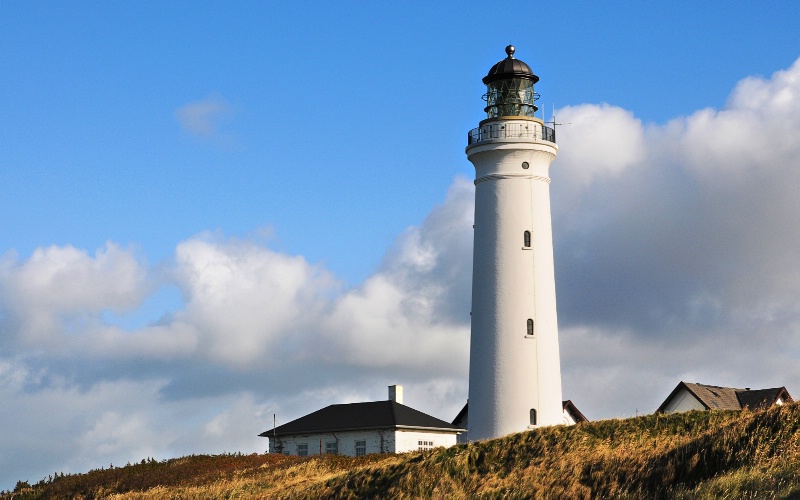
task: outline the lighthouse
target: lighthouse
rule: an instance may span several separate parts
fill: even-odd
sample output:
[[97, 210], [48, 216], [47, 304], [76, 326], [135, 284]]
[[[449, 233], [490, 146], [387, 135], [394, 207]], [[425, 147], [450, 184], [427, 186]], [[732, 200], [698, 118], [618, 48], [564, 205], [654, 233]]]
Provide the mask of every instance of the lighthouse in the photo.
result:
[[467, 156], [475, 168], [475, 210], [469, 387], [468, 438], [473, 441], [494, 438], [539, 427], [563, 423], [561, 383], [549, 186], [549, 168], [557, 153], [555, 130], [536, 117], [538, 95], [533, 88], [539, 79], [528, 65], [514, 56], [515, 48], [510, 45], [506, 49], [507, 57], [493, 66], [482, 80], [488, 90], [484, 96], [486, 117], [468, 135]]

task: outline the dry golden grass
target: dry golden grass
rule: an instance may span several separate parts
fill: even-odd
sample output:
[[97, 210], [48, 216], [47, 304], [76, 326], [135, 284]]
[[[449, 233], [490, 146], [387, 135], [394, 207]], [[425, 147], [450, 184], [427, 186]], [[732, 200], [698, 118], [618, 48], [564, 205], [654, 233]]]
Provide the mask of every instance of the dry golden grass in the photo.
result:
[[126, 499], [183, 498], [506, 498], [800, 498], [800, 405], [792, 404], [757, 412], [695, 412], [670, 416], [652, 415], [633, 419], [601, 421], [570, 427], [547, 428], [490, 441], [402, 455], [389, 455], [354, 458], [328, 456], [303, 459], [268, 455], [205, 457], [188, 457], [178, 461], [158, 462], [67, 477], [38, 484], [23, 498], [103, 498]]

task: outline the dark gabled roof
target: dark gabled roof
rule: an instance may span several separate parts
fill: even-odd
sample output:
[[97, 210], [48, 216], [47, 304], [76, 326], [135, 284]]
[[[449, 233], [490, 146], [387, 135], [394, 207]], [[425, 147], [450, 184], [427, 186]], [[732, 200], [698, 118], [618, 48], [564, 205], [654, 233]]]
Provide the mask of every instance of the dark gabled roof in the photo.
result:
[[794, 402], [785, 387], [765, 389], [738, 391], [737, 394], [742, 408], [756, 409], [768, 407], [776, 403], [780, 397], [785, 402]]
[[468, 402], [467, 402], [457, 415], [452, 422], [453, 425], [460, 426], [464, 419], [467, 418], [468, 412]]
[[451, 424], [394, 401], [386, 400], [381, 401], [332, 405], [321, 409], [260, 434], [263, 437], [281, 436], [301, 434], [311, 434], [351, 430], [409, 428], [426, 429], [456, 432], [464, 431]]
[[785, 387], [756, 390], [724, 387], [693, 383], [689, 383], [681, 381], [656, 411], [660, 413], [664, 412], [668, 404], [677, 394], [681, 389], [685, 389], [691, 394], [703, 405], [706, 410], [740, 410], [746, 407], [753, 409], [771, 406], [781, 397], [788, 402], [792, 401], [791, 397]]

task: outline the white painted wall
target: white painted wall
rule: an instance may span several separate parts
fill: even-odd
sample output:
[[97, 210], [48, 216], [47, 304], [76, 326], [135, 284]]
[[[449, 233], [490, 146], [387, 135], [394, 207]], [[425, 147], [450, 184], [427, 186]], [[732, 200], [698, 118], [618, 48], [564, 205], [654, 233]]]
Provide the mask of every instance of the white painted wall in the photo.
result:
[[[524, 137], [504, 136], [475, 143], [467, 147], [466, 152], [476, 171], [476, 183], [471, 341], [469, 387], [469, 439], [473, 441], [498, 437], [530, 429], [530, 409], [537, 410], [537, 426], [563, 424], [563, 419], [549, 188], [549, 167], [557, 152], [557, 146], [527, 133]], [[520, 129], [520, 123], [541, 129], [541, 120], [516, 117], [483, 122], [481, 128], [511, 126]], [[532, 248], [523, 249], [523, 234], [528, 229], [532, 234]], [[526, 320], [534, 319], [534, 336], [526, 336]], [[529, 168], [523, 169], [523, 162], [528, 162]]]
[[[561, 424], [566, 425], [575, 425], [577, 422], [567, 410], [562, 410], [562, 420]], [[463, 432], [457, 436], [456, 440], [457, 444], [467, 444], [470, 440], [469, 436], [469, 432]], [[463, 427], [469, 428], [469, 412], [468, 414], [459, 421], [454, 423], [459, 427], [465, 428]]]
[[575, 425], [577, 422], [567, 410], [563, 410], [563, 414], [562, 423], [565, 425]]
[[705, 410], [705, 408], [700, 401], [685, 388], [681, 388], [678, 392], [667, 405], [664, 410], [665, 413], [669, 413], [684, 412], [694, 410]]
[[270, 437], [269, 448], [270, 453], [277, 453], [276, 442], [280, 441], [283, 445], [283, 451], [291, 455], [297, 455], [297, 445], [301, 443], [308, 444], [308, 455], [316, 455], [320, 454], [320, 442], [323, 455], [326, 449], [326, 443], [337, 441], [339, 454], [351, 456], [355, 456], [355, 440], [366, 440], [367, 453], [394, 452], [395, 444], [394, 430], [381, 431], [373, 430], [364, 431], [354, 431], [303, 435], [280, 438], [274, 438]]
[[455, 433], [428, 432], [404, 430], [397, 430], [395, 433], [395, 452], [400, 453], [419, 450], [419, 441], [425, 441], [433, 443], [432, 447], [448, 447], [457, 444], [457, 437]]
[[366, 430], [342, 432], [313, 434], [279, 438], [269, 438], [269, 453], [275, 453], [279, 452], [275, 444], [279, 441], [283, 444], [283, 454], [298, 455], [297, 445], [304, 443], [308, 445], [308, 455], [319, 455], [321, 450], [324, 455], [327, 442], [333, 442], [338, 440], [338, 450], [340, 455], [355, 456], [355, 442], [359, 440], [366, 440], [366, 453], [400, 453], [419, 450], [419, 441], [433, 441], [433, 447], [443, 446], [448, 447], [456, 444], [456, 433], [418, 431], [412, 430]]

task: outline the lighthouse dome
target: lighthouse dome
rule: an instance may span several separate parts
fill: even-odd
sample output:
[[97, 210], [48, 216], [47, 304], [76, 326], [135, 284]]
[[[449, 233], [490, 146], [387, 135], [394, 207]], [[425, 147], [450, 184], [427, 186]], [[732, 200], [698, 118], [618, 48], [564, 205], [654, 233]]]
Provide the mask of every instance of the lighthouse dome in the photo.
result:
[[489, 71], [487, 75], [481, 80], [485, 84], [495, 81], [516, 78], [530, 80], [534, 83], [538, 82], [539, 77], [534, 74], [529, 66], [524, 62], [518, 59], [514, 58], [515, 47], [512, 45], [508, 45], [505, 50], [508, 57], [495, 64]]

